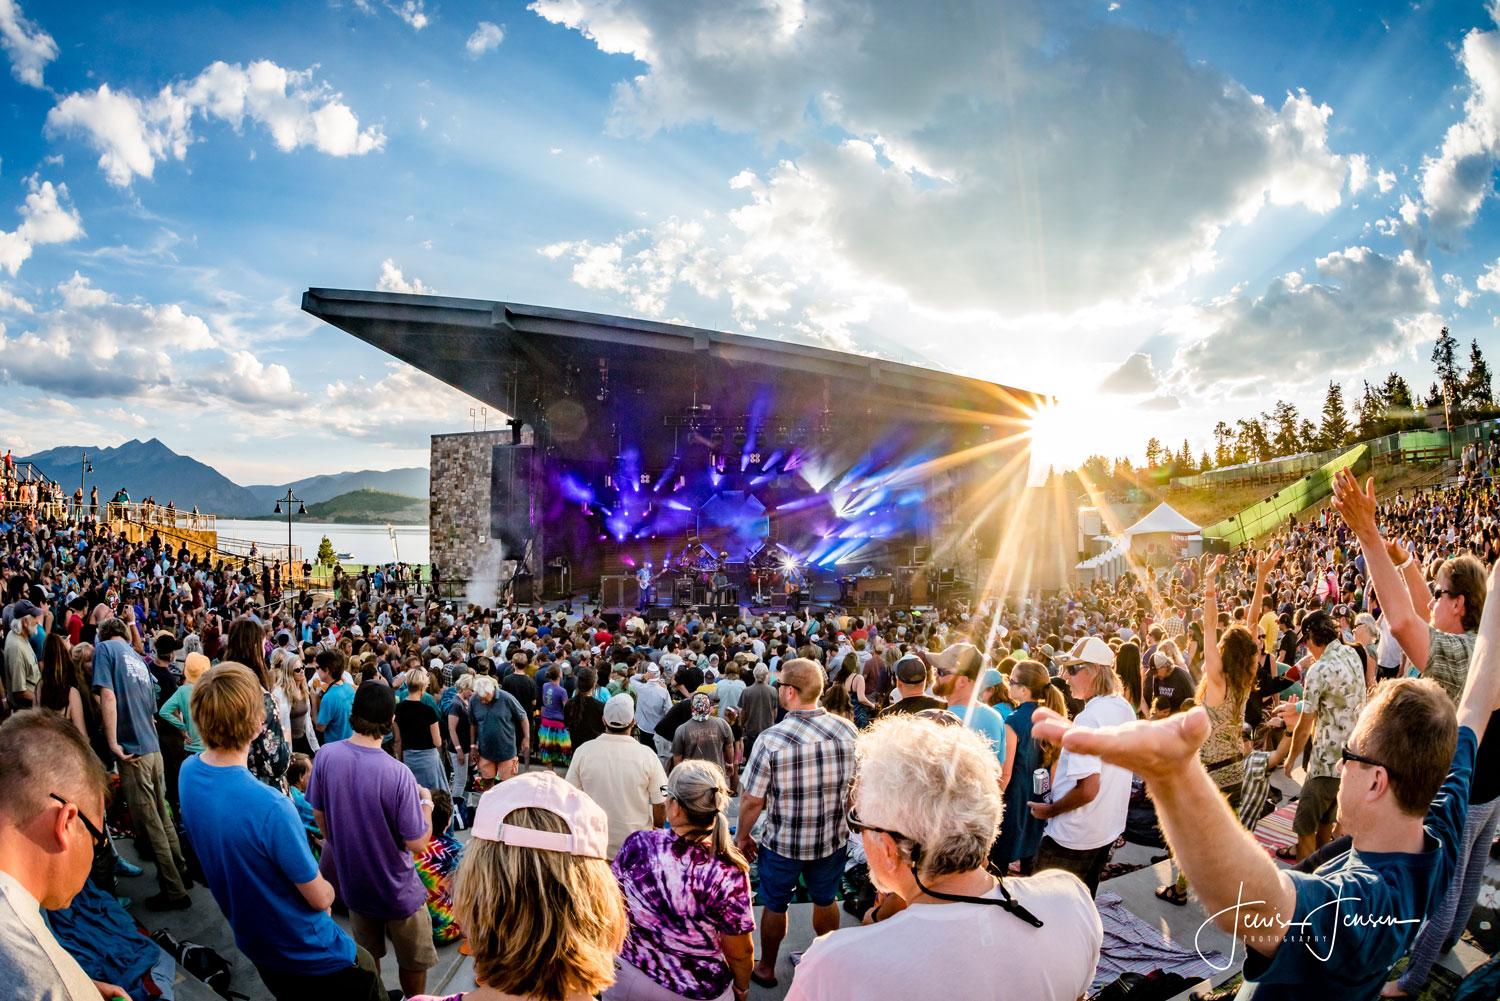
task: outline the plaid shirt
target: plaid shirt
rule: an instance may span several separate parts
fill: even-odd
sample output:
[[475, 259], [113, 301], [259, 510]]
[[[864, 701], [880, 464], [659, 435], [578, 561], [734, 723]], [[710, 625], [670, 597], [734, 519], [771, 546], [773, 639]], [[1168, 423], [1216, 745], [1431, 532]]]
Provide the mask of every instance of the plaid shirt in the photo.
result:
[[856, 730], [851, 722], [820, 709], [791, 711], [782, 722], [762, 731], [746, 767], [742, 794], [767, 799], [765, 814], [767, 823], [761, 845], [786, 858], [805, 861], [825, 858], [844, 845], [850, 837], [846, 819], [846, 800], [854, 776]]

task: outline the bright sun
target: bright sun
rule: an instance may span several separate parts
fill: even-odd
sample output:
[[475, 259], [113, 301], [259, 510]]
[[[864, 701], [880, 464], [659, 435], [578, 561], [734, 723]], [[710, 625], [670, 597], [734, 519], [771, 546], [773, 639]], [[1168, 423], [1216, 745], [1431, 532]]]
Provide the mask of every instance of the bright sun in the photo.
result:
[[1061, 471], [1076, 467], [1089, 455], [1097, 432], [1097, 423], [1080, 407], [1064, 402], [1055, 402], [1042, 405], [1030, 414], [1028, 435], [1031, 454], [1029, 483], [1036, 485], [1045, 480], [1049, 467]]

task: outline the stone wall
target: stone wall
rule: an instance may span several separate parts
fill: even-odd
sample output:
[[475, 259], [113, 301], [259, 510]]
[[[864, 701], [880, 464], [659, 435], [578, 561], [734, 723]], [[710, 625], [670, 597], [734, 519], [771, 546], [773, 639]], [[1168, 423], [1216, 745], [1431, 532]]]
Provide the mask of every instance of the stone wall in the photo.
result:
[[[509, 428], [490, 431], [433, 435], [430, 450], [430, 500], [429, 517], [431, 560], [441, 571], [441, 592], [448, 596], [465, 596], [476, 604], [492, 605], [498, 581], [509, 579], [510, 571], [505, 561], [514, 554], [503, 553], [500, 541], [491, 538], [491, 482], [494, 448], [513, 443]], [[530, 428], [523, 429], [522, 444], [532, 444]]]

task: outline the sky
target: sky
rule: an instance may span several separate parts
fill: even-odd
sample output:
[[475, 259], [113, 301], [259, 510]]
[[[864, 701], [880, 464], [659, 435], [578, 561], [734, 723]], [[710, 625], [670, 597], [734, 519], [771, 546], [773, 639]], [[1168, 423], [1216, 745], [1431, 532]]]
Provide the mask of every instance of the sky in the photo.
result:
[[0, 1], [0, 443], [20, 454], [64, 444], [109, 445], [154, 436], [247, 484], [347, 469], [426, 464], [429, 435], [471, 428], [473, 401], [298, 310], [307, 286], [423, 291], [626, 314], [864, 352], [1054, 394], [1060, 401], [1047, 448], [1060, 463], [1095, 453], [1141, 457], [1149, 435], [1203, 449], [1215, 422], [1254, 415], [1282, 397], [1315, 412], [1331, 379], [1351, 396], [1392, 369], [1425, 388], [1439, 328], [1500, 355], [1500, 211], [1493, 191], [1500, 152], [1500, 10], [1480, 2], [1334, 4], [846, 0], [536, 0], [532, 3], [354, 0], [224, 4]]

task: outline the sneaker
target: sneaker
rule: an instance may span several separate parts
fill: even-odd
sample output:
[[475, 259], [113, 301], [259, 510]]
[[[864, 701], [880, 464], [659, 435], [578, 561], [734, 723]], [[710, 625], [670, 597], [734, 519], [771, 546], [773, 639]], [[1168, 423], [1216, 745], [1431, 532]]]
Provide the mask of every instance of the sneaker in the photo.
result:
[[130, 862], [122, 856], [116, 856], [114, 864], [114, 875], [126, 877], [135, 877], [143, 874], [144, 869]]
[[192, 898], [186, 893], [176, 897], [171, 896], [163, 891], [152, 896], [145, 898], [142, 902], [146, 909], [153, 911], [182, 910], [190, 908], [192, 904]]

